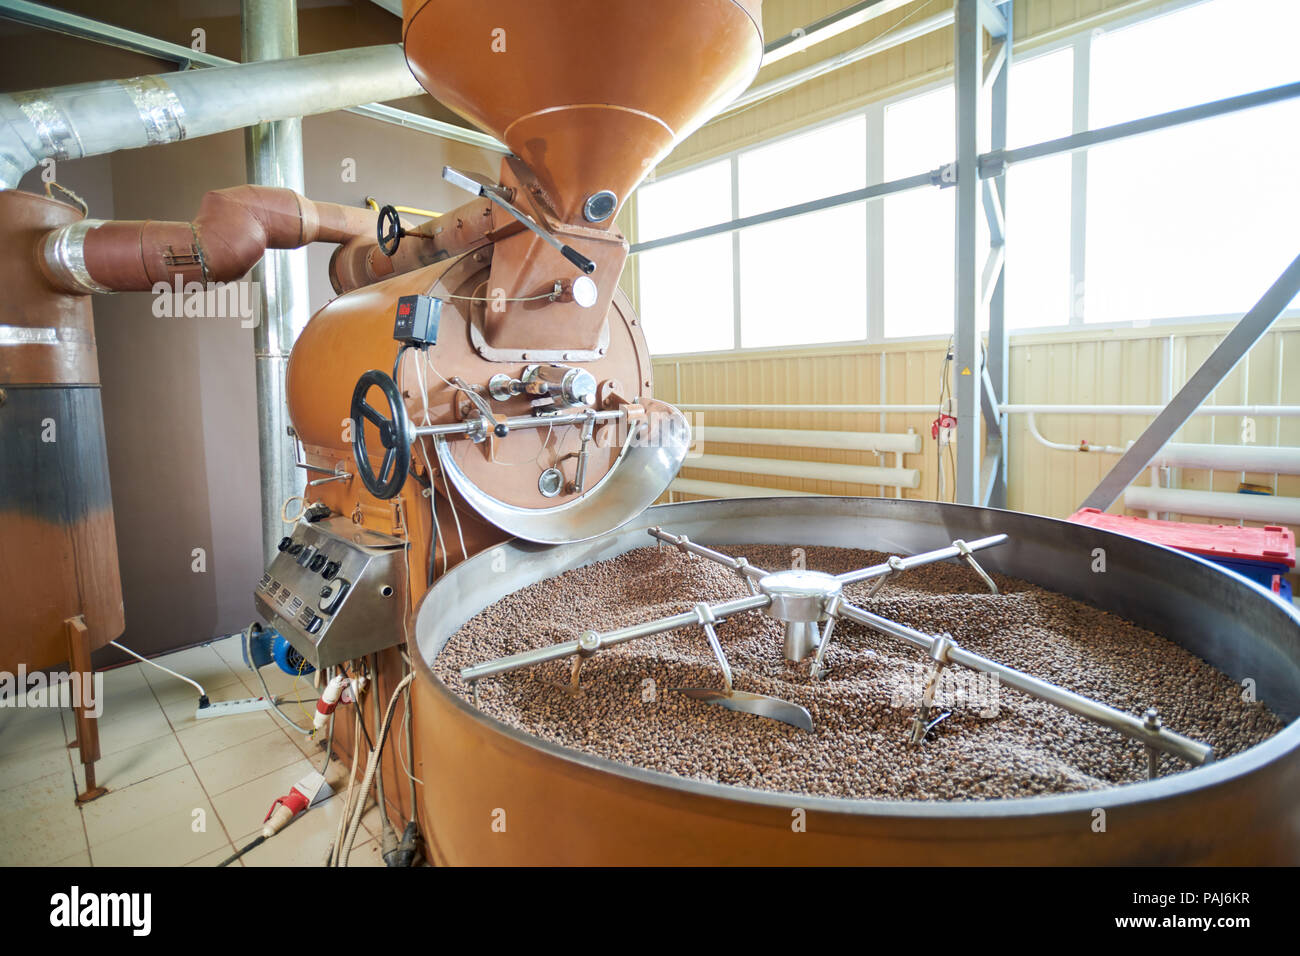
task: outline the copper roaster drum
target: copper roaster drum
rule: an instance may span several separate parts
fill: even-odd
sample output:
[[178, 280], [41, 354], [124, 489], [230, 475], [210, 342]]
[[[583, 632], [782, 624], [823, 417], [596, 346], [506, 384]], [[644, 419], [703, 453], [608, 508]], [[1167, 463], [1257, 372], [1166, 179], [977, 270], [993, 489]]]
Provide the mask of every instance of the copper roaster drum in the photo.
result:
[[[411, 650], [417, 664], [415, 730], [423, 828], [434, 861], [451, 864], [1264, 864], [1300, 861], [1300, 681], [1300, 615], [1252, 583], [1195, 557], [1113, 533], [1028, 514], [910, 500], [818, 497], [703, 501], [654, 506], [620, 530], [592, 541], [549, 548], [512, 541], [462, 563], [436, 582], [419, 609]], [[1249, 750], [1201, 768], [1111, 789], [1023, 799], [958, 802], [872, 802], [748, 790], [638, 769], [552, 744], [483, 715], [434, 676], [429, 666], [451, 635], [480, 610], [522, 587], [648, 544], [652, 526], [661, 526], [705, 545], [817, 545], [915, 553], [1005, 531], [1011, 541], [980, 556], [986, 567], [1086, 601], [1167, 636], [1238, 681], [1255, 679], [1258, 697], [1289, 724], [1280, 733]], [[1106, 548], [1107, 573], [1090, 572], [1095, 547]], [[794, 808], [806, 811], [806, 832], [793, 832]], [[1106, 832], [1094, 829], [1097, 808], [1106, 810]], [[491, 826], [501, 809], [508, 823], [504, 834]]]

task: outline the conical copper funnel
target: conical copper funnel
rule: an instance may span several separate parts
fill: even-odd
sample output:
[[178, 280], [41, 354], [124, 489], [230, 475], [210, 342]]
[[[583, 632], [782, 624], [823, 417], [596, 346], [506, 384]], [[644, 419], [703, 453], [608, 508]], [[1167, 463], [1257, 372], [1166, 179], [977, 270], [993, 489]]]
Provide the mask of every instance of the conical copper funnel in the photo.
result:
[[[404, 43], [407, 60], [416, 78], [436, 98], [473, 123], [496, 136], [531, 167], [559, 218], [571, 224], [611, 224], [614, 210], [671, 148], [736, 96], [753, 80], [763, 55], [759, 0], [404, 0]], [[587, 200], [606, 190], [616, 198], [605, 210]]]

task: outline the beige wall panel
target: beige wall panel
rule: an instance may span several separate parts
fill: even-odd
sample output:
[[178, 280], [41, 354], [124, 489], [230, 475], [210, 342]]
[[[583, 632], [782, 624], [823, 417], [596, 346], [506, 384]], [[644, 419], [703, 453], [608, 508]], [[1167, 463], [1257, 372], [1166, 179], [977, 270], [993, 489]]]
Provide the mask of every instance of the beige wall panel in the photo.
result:
[[[686, 404], [927, 404], [937, 409], [945, 340], [877, 345], [657, 357], [655, 361], [656, 393], [666, 400]], [[1123, 330], [1085, 330], [1015, 336], [1010, 352], [1010, 402], [1017, 404], [1162, 404], [1165, 363], [1170, 362], [1169, 389], [1175, 392], [1217, 345], [1228, 326], [1222, 325]], [[902, 491], [905, 497], [935, 499], [938, 493], [937, 448], [929, 433], [934, 413], [700, 412], [692, 415], [709, 453], [792, 460], [893, 466], [892, 455], [708, 442], [708, 426], [780, 427], [901, 433], [912, 427], [922, 438], [922, 453], [904, 456], [904, 467], [921, 469], [921, 487]], [[1066, 518], [1118, 460], [1116, 454], [1063, 452], [1043, 447], [1030, 437], [1025, 416], [1013, 416], [1009, 429], [1009, 508]], [[1300, 354], [1300, 322], [1290, 320], [1264, 338], [1210, 399], [1217, 404], [1300, 404], [1300, 375], [1286, 373]], [[1151, 420], [1144, 416], [1038, 415], [1038, 428], [1049, 441], [1122, 447], [1139, 436]], [[893, 496], [894, 488], [717, 472], [688, 465], [683, 476], [828, 494]], [[1179, 442], [1241, 443], [1241, 419], [1196, 417], [1175, 437]], [[1186, 469], [1172, 477], [1175, 487], [1235, 492], [1242, 476], [1239, 472]], [[1300, 445], [1300, 421], [1260, 418], [1256, 423], [1258, 444]], [[1277, 494], [1300, 497], [1300, 476], [1248, 474], [1246, 481], [1277, 488]], [[1189, 515], [1185, 521], [1214, 521]], [[1110, 510], [1122, 514], [1122, 501]]]

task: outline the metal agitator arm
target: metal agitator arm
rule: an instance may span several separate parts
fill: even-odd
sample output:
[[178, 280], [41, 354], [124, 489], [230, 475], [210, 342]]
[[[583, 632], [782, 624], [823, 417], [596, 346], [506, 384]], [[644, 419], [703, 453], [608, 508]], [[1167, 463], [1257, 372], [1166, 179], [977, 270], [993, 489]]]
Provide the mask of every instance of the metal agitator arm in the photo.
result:
[[[845, 619], [904, 642], [924, 652], [930, 662], [919, 710], [912, 723], [911, 742], [919, 744], [937, 722], [928, 719], [943, 668], [956, 664], [992, 676], [1012, 688], [1114, 730], [1147, 747], [1149, 773], [1154, 775], [1154, 753], [1164, 752], [1197, 766], [1213, 760], [1212, 747], [1164, 728], [1153, 707], [1139, 718], [964, 649], [948, 634], [930, 635], [843, 600], [842, 585], [875, 579], [872, 597], [890, 574], [957, 557], [963, 557], [995, 595], [997, 587], [973, 557], [973, 553], [1005, 542], [1008, 536], [1000, 534], [969, 542], [958, 540], [948, 547], [908, 557], [892, 556], [884, 563], [835, 576], [799, 569], [769, 573], [740, 557], [733, 557], [654, 527], [647, 532], [658, 541], [732, 569], [746, 583], [751, 596], [714, 604], [700, 604], [686, 612], [607, 632], [585, 631], [574, 640], [524, 652], [463, 669], [460, 676], [476, 691], [479, 680], [564, 658], [575, 657], [572, 678], [575, 689], [581, 661], [608, 647], [685, 627], [701, 626], [722, 669], [725, 688], [676, 688], [689, 696], [732, 709], [774, 718], [812, 731], [811, 717], [804, 707], [775, 698], [732, 689], [730, 671], [713, 626], [735, 615], [759, 609], [787, 624], [786, 657], [793, 659], [789, 630], [796, 627], [810, 627], [818, 649], [810, 671], [814, 680], [825, 676], [821, 666], [837, 621]], [[818, 640], [817, 623], [826, 622]]]

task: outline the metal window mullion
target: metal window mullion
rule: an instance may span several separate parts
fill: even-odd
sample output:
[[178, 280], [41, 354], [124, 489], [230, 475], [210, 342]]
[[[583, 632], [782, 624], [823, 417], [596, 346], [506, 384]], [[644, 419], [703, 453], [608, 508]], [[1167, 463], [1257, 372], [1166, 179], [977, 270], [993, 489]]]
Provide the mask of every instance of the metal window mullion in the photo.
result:
[[[1087, 176], [1088, 154], [1086, 149], [1071, 153], [1070, 198], [1070, 235], [1069, 250], [1070, 260], [1067, 326], [1080, 326], [1084, 325], [1086, 266], [1087, 203]], [[1090, 105], [1090, 58], [1091, 32], [1076, 37], [1073, 46], [1072, 133], [1080, 133], [1088, 130]]]
[[[731, 232], [732, 250], [733, 335], [733, 349], [743, 348], [741, 312], [741, 276], [740, 253], [741, 248], [740, 231]], [[739, 219], [740, 213], [738, 154], [733, 153], [730, 159], [731, 193], [731, 215], [733, 221]]]
[[957, 403], [956, 458], [956, 502], [969, 505], [980, 504], [982, 358], [979, 337], [980, 271], [977, 264], [978, 225], [981, 183], [979, 173], [979, 119], [983, 60], [982, 49], [983, 31], [979, 0], [957, 0], [957, 19], [955, 29], [955, 130], [957, 179], [955, 200], [954, 391]]
[[[866, 254], [865, 273], [867, 317], [866, 335], [868, 343], [883, 343], [885, 339], [884, 324], [884, 202], [865, 202]], [[866, 182], [880, 182], [884, 181], [884, 106], [876, 102], [866, 112]]]

